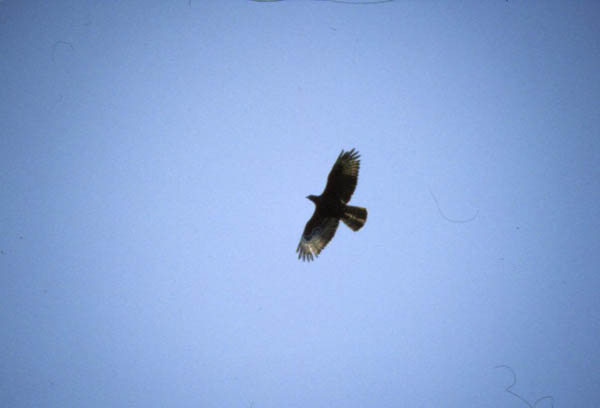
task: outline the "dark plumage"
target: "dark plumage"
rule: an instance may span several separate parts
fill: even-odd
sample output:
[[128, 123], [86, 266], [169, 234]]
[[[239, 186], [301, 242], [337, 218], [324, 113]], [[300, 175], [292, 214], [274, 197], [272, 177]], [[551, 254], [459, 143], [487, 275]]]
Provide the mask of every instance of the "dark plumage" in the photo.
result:
[[356, 187], [360, 163], [358, 150], [353, 149], [347, 152], [342, 150], [329, 174], [325, 189], [320, 196], [310, 195], [306, 197], [314, 202], [316, 207], [313, 215], [306, 225], [297, 249], [299, 259], [310, 261], [317, 256], [333, 237], [341, 220], [354, 231], [358, 231], [365, 223], [367, 218], [367, 212], [365, 208], [347, 205]]

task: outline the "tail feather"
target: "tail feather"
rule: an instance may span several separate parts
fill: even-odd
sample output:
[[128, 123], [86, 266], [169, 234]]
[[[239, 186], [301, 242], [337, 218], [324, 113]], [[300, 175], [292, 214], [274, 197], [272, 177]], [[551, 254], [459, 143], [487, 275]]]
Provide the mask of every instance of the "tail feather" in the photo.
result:
[[365, 208], [353, 206], [346, 206], [346, 208], [342, 218], [342, 221], [350, 228], [355, 231], [357, 231], [362, 228], [366, 221], [367, 217], [367, 211]]

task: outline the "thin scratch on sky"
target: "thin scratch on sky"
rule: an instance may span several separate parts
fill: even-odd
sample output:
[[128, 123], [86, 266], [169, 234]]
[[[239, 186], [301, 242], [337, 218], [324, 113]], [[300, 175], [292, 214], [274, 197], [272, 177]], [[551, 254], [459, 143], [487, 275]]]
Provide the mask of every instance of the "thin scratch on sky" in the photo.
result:
[[[337, 0], [311, 0], [314, 1], [328, 2], [335, 3], [353, 5], [365, 5], [380, 4], [393, 2], [395, 0], [381, 0], [365, 1]], [[275, 2], [284, 1], [282, 0], [252, 0], [250, 1], [259, 2]]]
[[544, 396], [536, 400], [533, 405], [521, 396], [513, 391], [512, 392], [512, 388], [516, 385], [517, 379], [516, 375], [514, 371], [510, 366], [504, 365], [498, 365], [494, 368], [504, 368], [508, 369], [511, 373], [513, 377], [513, 382], [508, 386], [505, 389], [506, 392], [514, 396], [531, 408], [535, 408], [539, 402], [548, 399], [551, 401], [551, 407], [554, 407], [554, 398], [551, 396]]
[[55, 62], [55, 56], [57, 48], [60, 45], [64, 45], [70, 47], [71, 50], [74, 50], [74, 47], [72, 43], [64, 41], [57, 41], [53, 44], [52, 49], [52, 62]]
[[358, 5], [364, 5], [379, 4], [388, 3], [393, 1], [395, 0], [384, 0], [364, 1], [360, 1], [340, 0], [313, 0], [316, 1], [325, 1], [335, 3], [345, 4]]
[[461, 224], [470, 222], [474, 220], [475, 220], [478, 215], [479, 211], [479, 208], [473, 216], [467, 219], [454, 219], [449, 217], [443, 212], [435, 195], [430, 188], [429, 191], [432, 197], [441, 216], [446, 220], [452, 223], [456, 223]]

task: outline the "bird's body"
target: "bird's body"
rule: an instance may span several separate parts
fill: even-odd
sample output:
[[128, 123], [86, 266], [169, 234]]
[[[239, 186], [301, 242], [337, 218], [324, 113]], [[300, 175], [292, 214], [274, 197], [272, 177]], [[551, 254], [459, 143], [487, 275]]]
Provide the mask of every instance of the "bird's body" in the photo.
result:
[[307, 197], [316, 205], [315, 211], [321, 213], [322, 216], [325, 216], [341, 218], [343, 215], [346, 205], [339, 200], [332, 200], [327, 197], [311, 195]]
[[360, 162], [358, 152], [353, 149], [348, 152], [341, 151], [329, 175], [326, 187], [320, 196], [309, 195], [308, 197], [316, 206], [314, 214], [307, 223], [297, 249], [300, 259], [309, 261], [316, 257], [333, 237], [341, 220], [349, 227], [355, 231], [359, 230], [366, 222], [367, 212], [365, 208], [347, 205], [356, 187]]

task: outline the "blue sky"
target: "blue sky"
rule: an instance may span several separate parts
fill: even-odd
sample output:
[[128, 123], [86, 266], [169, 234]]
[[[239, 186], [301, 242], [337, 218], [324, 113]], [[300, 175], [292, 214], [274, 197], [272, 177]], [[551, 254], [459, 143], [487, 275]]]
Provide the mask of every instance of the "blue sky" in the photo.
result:
[[[536, 407], [596, 407], [600, 405], [599, 193], [600, 189], [600, 3], [589, 1], [394, 1], [383, 4], [347, 4], [328, 1], [175, 1], [171, 2], [25, 1], [0, 1], [0, 121], [0, 322], [0, 405], [14, 407], [166, 407], [524, 407], [547, 395]], [[304, 197], [322, 192], [329, 171], [340, 150], [354, 147], [363, 155], [359, 182], [351, 203], [369, 209], [367, 225], [356, 234], [343, 225], [315, 263], [299, 262], [294, 251], [314, 205]]]

